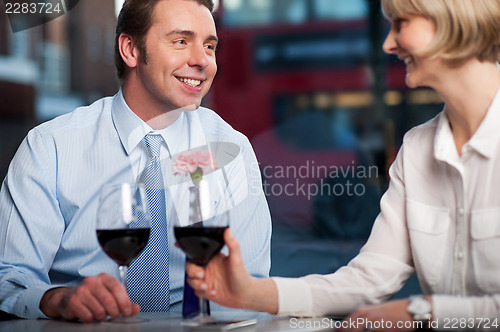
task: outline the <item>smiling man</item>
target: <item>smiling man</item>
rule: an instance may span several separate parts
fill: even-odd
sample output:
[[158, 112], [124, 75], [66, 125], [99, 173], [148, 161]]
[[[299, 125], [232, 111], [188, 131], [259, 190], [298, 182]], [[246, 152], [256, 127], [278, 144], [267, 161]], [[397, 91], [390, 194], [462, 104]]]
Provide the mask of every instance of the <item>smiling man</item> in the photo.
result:
[[[151, 18], [151, 26], [145, 35], [132, 36], [134, 32], [128, 32], [124, 29], [118, 37], [117, 44], [117, 62], [124, 70], [118, 73], [123, 80], [123, 94], [127, 103], [135, 113], [145, 121], [162, 116], [168, 111], [184, 108], [196, 109], [200, 106], [201, 100], [209, 90], [217, 71], [215, 55], [217, 40], [215, 25], [209, 8], [202, 5], [210, 2], [204, 1], [170, 1], [159, 1]], [[134, 18], [125, 17], [125, 12], [118, 24], [118, 31], [122, 30], [120, 23]], [[179, 114], [173, 113], [170, 120], [175, 120]], [[126, 2], [124, 7], [133, 6], [132, 2]], [[130, 9], [130, 13], [136, 12]]]
[[0, 310], [24, 318], [45, 317], [88, 322], [104, 320], [108, 317], [131, 316], [141, 311], [180, 311], [184, 285], [184, 254], [174, 246], [175, 241], [171, 226], [177, 213], [167, 191], [165, 195], [165, 239], [155, 243], [159, 248], [145, 249], [138, 259], [158, 249], [162, 254], [161, 260], [147, 265], [147, 271], [138, 263], [131, 263], [129, 278], [130, 298], [125, 288], [118, 280], [118, 267], [100, 248], [96, 240], [95, 220], [100, 190], [104, 184], [138, 182], [152, 157], [147, 137], [155, 137], [159, 143], [159, 157], [166, 165], [176, 154], [190, 149], [206, 147], [214, 142], [226, 142], [238, 147], [231, 162], [224, 166], [226, 185], [241, 194], [231, 210], [231, 228], [242, 245], [246, 267], [256, 276], [267, 276], [269, 272], [271, 224], [268, 207], [262, 190], [260, 173], [254, 153], [246, 137], [236, 131], [211, 110], [200, 106], [202, 99], [209, 90], [217, 70], [215, 53], [218, 39], [212, 14], [213, 4], [211, 0], [126, 0], [119, 15], [116, 32], [115, 59], [118, 75], [122, 84], [120, 91], [113, 97], [107, 97], [36, 127], [26, 137], [12, 161], [0, 193]]

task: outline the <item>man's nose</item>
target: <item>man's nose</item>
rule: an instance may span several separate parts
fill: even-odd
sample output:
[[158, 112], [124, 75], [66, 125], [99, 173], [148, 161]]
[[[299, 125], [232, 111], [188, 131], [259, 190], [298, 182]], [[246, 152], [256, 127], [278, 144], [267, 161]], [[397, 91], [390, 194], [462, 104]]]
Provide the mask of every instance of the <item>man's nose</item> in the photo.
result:
[[206, 50], [204, 46], [195, 46], [191, 51], [189, 63], [190, 66], [198, 66], [202, 68], [204, 68], [208, 66], [209, 65], [209, 61], [208, 56], [206, 52]]

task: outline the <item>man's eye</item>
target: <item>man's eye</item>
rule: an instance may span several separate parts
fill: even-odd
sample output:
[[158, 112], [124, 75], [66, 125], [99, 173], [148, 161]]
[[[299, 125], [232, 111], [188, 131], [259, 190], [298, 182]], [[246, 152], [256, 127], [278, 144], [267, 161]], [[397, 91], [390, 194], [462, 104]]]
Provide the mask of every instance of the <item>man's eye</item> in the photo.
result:
[[216, 50], [216, 45], [209, 44], [205, 46], [207, 49], [214, 51]]

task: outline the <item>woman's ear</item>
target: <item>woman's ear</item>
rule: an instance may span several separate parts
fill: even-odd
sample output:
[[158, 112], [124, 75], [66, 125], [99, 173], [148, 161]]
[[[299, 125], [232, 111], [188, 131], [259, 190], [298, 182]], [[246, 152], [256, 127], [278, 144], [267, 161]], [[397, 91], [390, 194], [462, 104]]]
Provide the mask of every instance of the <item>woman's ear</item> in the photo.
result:
[[139, 51], [135, 46], [134, 39], [129, 35], [125, 33], [121, 33], [118, 40], [119, 46], [118, 46], [120, 54], [123, 60], [128, 67], [132, 68], [136, 67], [139, 61]]

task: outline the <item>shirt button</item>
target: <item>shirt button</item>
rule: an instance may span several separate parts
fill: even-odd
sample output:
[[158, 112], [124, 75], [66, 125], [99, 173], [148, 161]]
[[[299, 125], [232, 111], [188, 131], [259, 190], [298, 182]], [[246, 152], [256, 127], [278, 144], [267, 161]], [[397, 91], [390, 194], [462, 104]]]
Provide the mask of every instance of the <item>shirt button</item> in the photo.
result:
[[463, 253], [461, 250], [459, 253], [458, 251], [457, 258], [460, 260], [464, 259], [463, 258]]
[[458, 210], [459, 214], [459, 215], [463, 215], [464, 213], [464, 209], [460, 207]]

